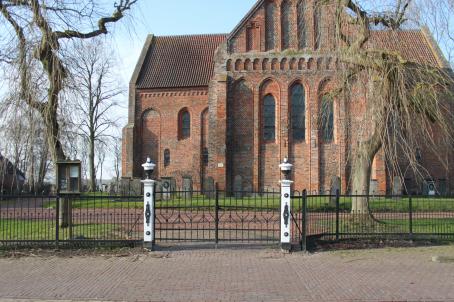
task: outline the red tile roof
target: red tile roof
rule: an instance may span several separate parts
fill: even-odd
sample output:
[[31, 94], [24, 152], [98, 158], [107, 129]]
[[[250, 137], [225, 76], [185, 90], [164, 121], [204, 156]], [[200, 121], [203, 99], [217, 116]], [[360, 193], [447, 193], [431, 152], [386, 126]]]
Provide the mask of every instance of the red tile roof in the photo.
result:
[[168, 36], [154, 37], [150, 48], [145, 59], [140, 75], [137, 82], [137, 88], [147, 89], [148, 88], [163, 88], [194, 87], [207, 86], [214, 72], [214, 54], [219, 45], [225, 41], [227, 36], [226, 34], [219, 34], [217, 35], [198, 35], [176, 36]]
[[426, 64], [438, 67], [440, 63], [425, 36], [422, 30], [408, 30], [406, 31], [376, 31], [372, 32], [370, 43], [374, 45], [374, 48], [391, 50], [400, 53], [404, 59], [417, 63]]
[[[202, 35], [168, 36], [154, 37], [144, 61], [136, 85], [138, 89], [199, 87], [207, 87], [214, 71], [214, 54], [219, 45], [228, 39], [226, 33], [216, 35]], [[433, 45], [427, 40], [423, 30], [411, 30], [407, 31], [372, 31], [372, 37], [369, 43], [380, 49], [386, 49], [398, 52], [407, 60], [440, 67], [440, 60], [434, 52]]]

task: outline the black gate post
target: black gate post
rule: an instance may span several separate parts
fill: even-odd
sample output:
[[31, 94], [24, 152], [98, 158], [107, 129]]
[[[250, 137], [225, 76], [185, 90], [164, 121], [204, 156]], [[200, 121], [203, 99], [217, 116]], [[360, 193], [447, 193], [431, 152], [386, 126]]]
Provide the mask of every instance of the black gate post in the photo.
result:
[[413, 210], [412, 197], [410, 194], [409, 199], [409, 235], [411, 241], [413, 238]]
[[339, 241], [339, 232], [340, 232], [339, 228], [340, 220], [339, 222], [340, 206], [340, 194], [338, 189], [336, 192], [336, 241]]
[[217, 183], [215, 186], [215, 243], [218, 244], [219, 238], [219, 193]]
[[61, 197], [57, 196], [56, 201], [56, 209], [55, 224], [56, 228], [55, 235], [55, 242], [57, 249], [59, 245], [59, 226], [60, 202], [60, 198]]
[[307, 251], [307, 191], [305, 190], [303, 191], [302, 202], [302, 231], [301, 246], [301, 250], [303, 251]]

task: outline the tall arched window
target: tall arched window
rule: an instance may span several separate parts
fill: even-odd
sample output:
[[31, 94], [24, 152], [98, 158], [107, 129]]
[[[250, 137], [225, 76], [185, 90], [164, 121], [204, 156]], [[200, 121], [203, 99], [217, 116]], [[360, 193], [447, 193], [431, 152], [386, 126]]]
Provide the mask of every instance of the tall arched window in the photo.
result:
[[190, 137], [190, 128], [191, 120], [189, 111], [185, 108], [186, 109], [182, 109], [179, 114], [179, 138], [180, 140], [185, 139]]
[[315, 32], [315, 49], [317, 50], [321, 47], [323, 38], [323, 30], [324, 32], [323, 23], [322, 10], [324, 9], [320, 0], [317, 0], [315, 4], [314, 14]]
[[327, 95], [322, 96], [321, 105], [321, 109], [320, 111], [321, 115], [320, 117], [321, 121], [321, 125], [322, 137], [324, 142], [329, 143], [333, 141], [334, 137], [334, 115], [333, 102], [332, 98]]
[[276, 106], [274, 97], [271, 95], [266, 95], [263, 102], [263, 137], [264, 141], [274, 141], [275, 139], [275, 128], [276, 128], [275, 124], [276, 120], [275, 115], [275, 110]]
[[281, 19], [282, 41], [282, 49], [284, 50], [290, 48], [291, 23], [291, 7], [290, 0], [284, 0], [281, 7]]
[[300, 49], [303, 49], [307, 47], [307, 43], [306, 24], [305, 20], [306, 10], [306, 1], [299, 1], [297, 5], [297, 27], [298, 41], [298, 45]]
[[266, 50], [273, 50], [275, 47], [275, 22], [274, 18], [275, 14], [275, 6], [274, 2], [271, 1], [267, 3], [266, 8], [265, 14], [265, 18], [266, 46]]
[[292, 87], [290, 101], [291, 99], [291, 118], [292, 136], [295, 141], [301, 140], [305, 140], [305, 90], [302, 84], [297, 84]]

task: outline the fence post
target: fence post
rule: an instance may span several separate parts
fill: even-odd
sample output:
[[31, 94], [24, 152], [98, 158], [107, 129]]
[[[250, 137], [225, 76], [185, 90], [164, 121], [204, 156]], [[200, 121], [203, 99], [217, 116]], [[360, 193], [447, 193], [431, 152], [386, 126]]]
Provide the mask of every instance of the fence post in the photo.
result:
[[414, 239], [413, 238], [413, 204], [412, 197], [410, 194], [409, 199], [409, 232], [410, 240]]
[[59, 221], [60, 207], [60, 198], [61, 197], [57, 196], [56, 201], [56, 208], [55, 225], [56, 226], [55, 241], [56, 246], [58, 249], [59, 243], [59, 229], [60, 225]]
[[302, 231], [301, 250], [303, 251], [307, 251], [307, 191], [305, 190], [303, 191], [302, 202], [303, 202], [302, 207]]
[[281, 199], [280, 222], [280, 245], [282, 250], [290, 252], [291, 250], [292, 227], [292, 223], [291, 190], [291, 186], [293, 182], [290, 180], [290, 176], [293, 166], [293, 165], [289, 163], [287, 158], [284, 158], [283, 163], [279, 165], [279, 166], [284, 178], [280, 182]]
[[155, 181], [151, 179], [151, 175], [153, 172], [156, 165], [152, 163], [150, 158], [147, 158], [147, 162], [142, 165], [145, 171], [146, 175], [146, 179], [141, 181], [144, 185], [144, 247], [150, 250], [153, 250], [155, 241], [155, 233], [154, 229], [155, 223], [155, 196], [154, 191]]
[[340, 194], [339, 190], [336, 190], [336, 241], [339, 241], [339, 235], [340, 231], [339, 228], [340, 220], [339, 222], [340, 210]]
[[219, 192], [217, 183], [216, 182], [215, 189], [215, 244], [217, 245], [219, 241]]

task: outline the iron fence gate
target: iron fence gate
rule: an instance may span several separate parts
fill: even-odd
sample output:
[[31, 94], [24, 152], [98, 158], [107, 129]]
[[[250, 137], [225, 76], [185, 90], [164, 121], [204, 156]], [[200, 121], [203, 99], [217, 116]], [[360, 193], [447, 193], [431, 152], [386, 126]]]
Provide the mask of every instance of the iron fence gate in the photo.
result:
[[[211, 241], [216, 243], [223, 242], [247, 242], [280, 243], [280, 191], [271, 191], [255, 193], [247, 192], [226, 192], [222, 191], [204, 192], [191, 192], [180, 191], [176, 192], [155, 192], [155, 241]], [[294, 196], [293, 214], [292, 212], [293, 227], [297, 231], [293, 233], [293, 242], [300, 244], [302, 233], [301, 193]]]
[[[394, 239], [404, 240], [413, 239], [454, 240], [454, 197], [410, 196], [319, 195], [293, 192], [291, 209], [292, 231], [292, 243], [305, 249], [311, 239], [323, 240]], [[87, 194], [80, 196], [67, 197], [65, 204], [59, 196], [0, 196], [0, 246], [10, 246], [36, 244], [47, 246], [112, 244], [123, 245], [142, 244], [144, 215], [143, 208], [143, 196], [109, 196], [101, 194]], [[155, 238], [158, 243], [164, 241], [187, 241], [260, 243], [277, 244], [280, 238], [280, 191], [252, 193], [251, 192], [195, 191], [155, 192]], [[352, 212], [352, 205], [360, 199], [368, 200], [368, 214], [358, 215]], [[62, 227], [58, 221], [62, 210], [68, 214], [68, 225]], [[63, 209], [62, 204], [70, 205], [70, 209]]]

